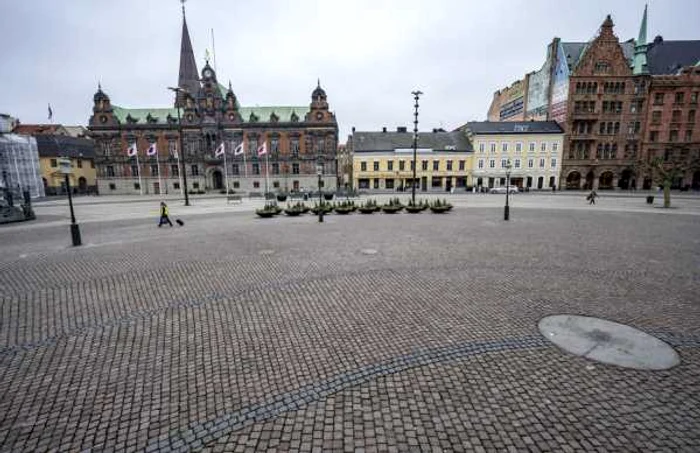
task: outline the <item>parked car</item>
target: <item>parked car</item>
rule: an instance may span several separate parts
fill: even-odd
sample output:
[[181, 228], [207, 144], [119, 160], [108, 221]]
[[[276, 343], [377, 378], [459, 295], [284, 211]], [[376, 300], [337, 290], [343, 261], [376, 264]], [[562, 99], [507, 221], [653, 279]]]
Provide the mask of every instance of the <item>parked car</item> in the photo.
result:
[[[505, 194], [506, 192], [506, 187], [504, 186], [500, 186], [502, 187], [497, 187], [489, 189], [489, 193], [500, 194]], [[508, 191], [510, 194], [519, 193], [519, 190], [517, 186], [508, 186]]]

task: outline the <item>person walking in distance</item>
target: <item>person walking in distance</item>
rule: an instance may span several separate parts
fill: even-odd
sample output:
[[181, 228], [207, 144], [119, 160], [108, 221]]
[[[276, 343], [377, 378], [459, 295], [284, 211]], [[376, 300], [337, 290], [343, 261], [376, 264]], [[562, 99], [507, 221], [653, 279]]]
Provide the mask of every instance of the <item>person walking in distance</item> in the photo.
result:
[[589, 201], [589, 205], [592, 204], [593, 204], [594, 206], [596, 197], [598, 196], [595, 190], [593, 189], [587, 197], [587, 198]]
[[158, 226], [159, 227], [160, 227], [165, 223], [169, 224], [171, 228], [172, 227], [174, 227], [169, 217], [169, 211], [167, 206], [165, 202], [161, 202], [160, 205], [160, 220]]

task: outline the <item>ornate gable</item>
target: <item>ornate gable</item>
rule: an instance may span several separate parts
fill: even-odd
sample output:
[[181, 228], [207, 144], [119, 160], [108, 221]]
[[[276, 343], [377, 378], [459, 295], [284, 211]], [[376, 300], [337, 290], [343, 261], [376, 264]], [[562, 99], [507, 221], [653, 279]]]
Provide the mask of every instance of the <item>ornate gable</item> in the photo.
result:
[[613, 32], [614, 25], [610, 16], [608, 15], [602, 25], [599, 34], [589, 45], [585, 50], [573, 74], [575, 76], [631, 76], [632, 72], [629, 66], [618, 38]]

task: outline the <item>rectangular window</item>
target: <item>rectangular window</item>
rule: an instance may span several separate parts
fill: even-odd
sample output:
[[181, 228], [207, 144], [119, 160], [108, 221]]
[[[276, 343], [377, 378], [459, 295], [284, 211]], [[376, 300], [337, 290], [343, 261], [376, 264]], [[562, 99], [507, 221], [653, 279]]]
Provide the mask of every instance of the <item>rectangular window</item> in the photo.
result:
[[369, 189], [369, 179], [359, 179], [358, 182], [359, 189]]
[[175, 177], [178, 177], [179, 175], [179, 166], [176, 164], [171, 164], [171, 175]]
[[689, 123], [693, 123], [695, 122], [696, 112], [695, 110], [689, 110], [688, 113], [687, 122]]
[[257, 189], [261, 188], [260, 187], [260, 185], [259, 181], [254, 181], [253, 183], [253, 187]]
[[[292, 166], [292, 173], [295, 174], [299, 174], [299, 164], [297, 163], [293, 163]], [[366, 167], [366, 164], [365, 165]], [[366, 168], [365, 169], [366, 171]]]
[[198, 166], [195, 164], [191, 166], [191, 172], [192, 176], [198, 176], [199, 174]]
[[94, 161], [91, 160], [90, 163], [90, 167], [93, 169], [95, 169], [95, 165]]
[[658, 140], [658, 131], [650, 131], [649, 136], [649, 141], [652, 142], [657, 142]]
[[489, 167], [491, 168], [495, 168], [495, 159], [490, 159], [489, 163]]
[[375, 189], [379, 189], [379, 179], [374, 179], [373, 182], [373, 188]]
[[192, 187], [193, 185], [193, 189], [199, 189], [200, 185], [199, 186], [199, 182], [193, 182]]
[[671, 130], [669, 133], [669, 141], [672, 142], [677, 142], [678, 140], [678, 131], [676, 130]]
[[258, 142], [257, 138], [248, 137], [248, 150], [252, 153], [253, 157], [257, 157], [257, 152]]
[[134, 183], [134, 190], [140, 190], [140, 184], [138, 183]]
[[279, 163], [273, 163], [272, 166], [272, 174], [278, 175], [280, 172]]
[[373, 171], [377, 172], [378, 170], [379, 172], [379, 162], [375, 162], [377, 161], [373, 162]]
[[558, 150], [558, 143], [554, 142], [553, 144], [552, 142], [552, 152], [557, 152]]
[[674, 103], [677, 104], [682, 104], [684, 101], [684, 93], [682, 92], [676, 92], [675, 94]]
[[252, 173], [255, 175], [260, 175], [260, 167], [259, 163], [253, 163], [252, 166]]
[[652, 112], [652, 118], [651, 123], [654, 124], [659, 124], [661, 123], [661, 119], [662, 111], [658, 110], [656, 110]]
[[507, 164], [507, 159], [501, 159], [501, 168], [506, 168]]
[[691, 142], [692, 140], [692, 133], [693, 133], [692, 129], [687, 129], [685, 132], [685, 142]]
[[279, 139], [277, 138], [271, 138], [270, 143], [270, 149], [271, 153], [278, 153], [279, 151]]
[[57, 167], [57, 159], [50, 159], [50, 166], [53, 168]]
[[464, 171], [465, 169], [465, 167], [466, 161], [462, 160], [460, 160], [459, 163], [459, 171]]
[[690, 104], [692, 104], [694, 105], [698, 103], [698, 96], [699, 92], [695, 91], [696, 92], [692, 92], [690, 96]]
[[131, 168], [131, 173], [132, 177], [138, 177], [139, 175], [139, 167], [136, 165], [132, 165]]
[[516, 144], [516, 152], [519, 153], [522, 151], [522, 144], [523, 143], [519, 142], [517, 143]]
[[428, 162], [427, 160], [423, 160], [421, 163], [422, 165], [422, 169], [423, 171], [427, 171], [428, 169]]
[[115, 176], [114, 167], [112, 166], [108, 166], [106, 167], [107, 177], [113, 177]]
[[116, 184], [112, 183], [109, 184], [109, 189], [112, 190], [116, 190]]
[[177, 181], [176, 183], [173, 183], [173, 188], [176, 189], [180, 189], [180, 185]]
[[485, 151], [485, 145], [484, 143], [480, 143], [479, 146], [479, 150], [482, 155]]
[[232, 167], [232, 174], [235, 175], [239, 175], [240, 173], [240, 169], [239, 164], [233, 164]]
[[509, 143], [506, 142], [502, 143], [502, 152], [508, 152], [508, 144]]
[[663, 105], [664, 101], [664, 93], [655, 93], [654, 100], [654, 104], [657, 105]]
[[519, 169], [521, 166], [521, 160], [519, 159], [515, 159], [515, 163], [514, 168]]
[[433, 163], [433, 171], [438, 171], [439, 169], [439, 162], [438, 160], [434, 160]]
[[557, 163], [557, 159], [553, 158], [552, 160], [551, 158], [551, 168], [556, 168]]
[[156, 164], [151, 164], [150, 167], [151, 176], [158, 176], [159, 170], [158, 165]]
[[385, 188], [388, 189], [394, 189], [394, 179], [386, 179], [385, 182]]
[[530, 152], [534, 152], [536, 147], [536, 143], [534, 142], [530, 142], [529, 145], [529, 150]]
[[452, 160], [448, 160], [447, 162], [446, 160], [446, 170], [448, 171], [452, 171], [453, 169], [453, 162]]
[[539, 167], [541, 168], [545, 168], [545, 159], [541, 158], [539, 162]]
[[[360, 167], [361, 167], [361, 171], [365, 172], [366, 170], [367, 172], [367, 162], [361, 162]], [[297, 165], [298, 167], [298, 164]]]
[[299, 153], [299, 139], [295, 137], [290, 139], [290, 147], [291, 153], [293, 157], [297, 157]]
[[490, 144], [490, 151], [492, 154], [496, 152], [496, 144], [497, 143], [493, 142], [491, 143]]
[[393, 171], [394, 162], [392, 161], [388, 161], [387, 164], [387, 170], [389, 171]]
[[236, 189], [240, 188], [240, 182], [238, 181], [234, 181], [233, 184], [233, 188]]
[[533, 159], [528, 159], [528, 168], [533, 168], [534, 164]]
[[546, 142], [542, 142], [541, 145], [541, 152], [546, 152]]
[[681, 121], [681, 111], [679, 110], [674, 110], [672, 113], [672, 122], [676, 123]]
[[280, 186], [280, 185], [279, 181], [274, 181], [273, 183], [273, 187], [275, 188], [279, 188]]
[[78, 168], [82, 168], [82, 161], [83, 160], [79, 159], [77, 161], [77, 166]]
[[484, 161], [483, 159], [479, 159], [478, 163], [478, 167], [479, 169], [483, 169], [484, 167]]
[[177, 148], [176, 147], [176, 143], [178, 143], [174, 140], [168, 140], [168, 148], [169, 154], [170, 156], [174, 156], [175, 153]]
[[400, 171], [404, 171], [405, 169], [405, 161], [401, 160], [399, 162], [399, 169]]

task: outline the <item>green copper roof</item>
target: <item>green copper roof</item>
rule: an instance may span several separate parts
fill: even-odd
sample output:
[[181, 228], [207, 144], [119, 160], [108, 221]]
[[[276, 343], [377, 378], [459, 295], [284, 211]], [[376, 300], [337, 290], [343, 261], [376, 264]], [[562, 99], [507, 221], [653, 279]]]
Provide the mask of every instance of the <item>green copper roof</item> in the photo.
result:
[[633, 74], [637, 75], [640, 74], [648, 73], [647, 50], [646, 36], [647, 34], [647, 6], [645, 5], [643, 16], [638, 38], [635, 47], [635, 53], [633, 59]]
[[[296, 113], [299, 122], [303, 122], [309, 110], [309, 106], [267, 106], [259, 107], [240, 107], [239, 110], [244, 123], [251, 123], [250, 119], [251, 113], [254, 113], [259, 123], [268, 123], [273, 112], [277, 116], [279, 122], [291, 122], [292, 113]], [[149, 114], [156, 120], [154, 124], [166, 124], [168, 115], [177, 118], [177, 108], [125, 108], [113, 105], [113, 112], [118, 121], [122, 124], [127, 124], [127, 117], [131, 116], [139, 124], [147, 124], [147, 119]]]
[[637, 42], [637, 46], [646, 44], [647, 38], [647, 5], [645, 5], [642, 22], [641, 24], [638, 38]]

